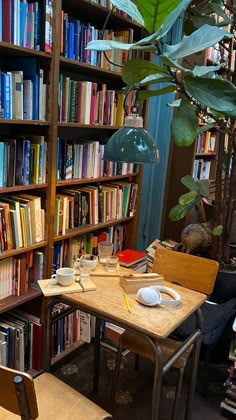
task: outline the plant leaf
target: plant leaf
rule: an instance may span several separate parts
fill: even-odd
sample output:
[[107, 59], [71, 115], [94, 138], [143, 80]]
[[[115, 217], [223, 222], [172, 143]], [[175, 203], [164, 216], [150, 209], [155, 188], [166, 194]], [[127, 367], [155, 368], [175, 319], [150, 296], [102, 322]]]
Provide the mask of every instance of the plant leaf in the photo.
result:
[[153, 84], [166, 82], [170, 82], [174, 79], [173, 78], [172, 76], [164, 76], [156, 74], [154, 74], [149, 76], [144, 78], [144, 79], [140, 81], [139, 85], [141, 86]]
[[191, 34], [191, 35], [183, 37], [180, 43], [171, 46], [167, 46], [167, 54], [170, 58], [175, 59], [183, 58], [187, 56], [204, 50], [218, 42], [225, 37], [230, 38], [234, 36], [224, 29], [205, 24], [201, 27]]
[[176, 99], [178, 100], [174, 100], [173, 102], [165, 104], [168, 106], [171, 107], [179, 107], [181, 103], [181, 100], [183, 99]]
[[136, 20], [141, 26], [144, 26], [144, 21], [142, 16], [139, 11], [137, 7], [132, 1], [128, 0], [111, 0], [111, 3], [120, 10], [125, 12], [126, 13], [132, 18]]
[[173, 221], [178, 221], [185, 217], [193, 207], [201, 201], [201, 198], [198, 197], [190, 203], [186, 205], [184, 205], [178, 204], [171, 209], [168, 215], [169, 218]]
[[199, 127], [198, 133], [200, 134], [211, 129], [212, 128], [216, 127], [216, 122], [210, 124], [208, 124], [204, 126]]
[[223, 231], [223, 226], [221, 225], [216, 226], [218, 227], [213, 228], [212, 233], [212, 234], [216, 236], [220, 236], [221, 235]]
[[189, 95], [194, 98], [203, 105], [208, 107], [224, 113], [234, 111], [236, 106], [236, 89], [234, 85], [230, 82], [226, 80], [195, 77], [188, 75], [184, 77], [183, 82], [186, 90]]
[[198, 76], [201, 77], [205, 75], [206, 75], [211, 72], [215, 72], [219, 70], [222, 66], [222, 64], [220, 64], [216, 66], [201, 66], [195, 65], [192, 72], [194, 76]]
[[180, 146], [190, 146], [194, 141], [196, 137], [198, 129], [198, 119], [192, 106], [187, 101], [182, 99], [181, 103], [174, 116], [172, 120], [171, 127], [172, 136], [176, 145]]
[[176, 68], [181, 70], [185, 73], [193, 74], [191, 73], [193, 72], [189, 69], [187, 69], [182, 66], [175, 60], [170, 59], [169, 57], [164, 54], [160, 56], [160, 58], [165, 65], [171, 68]]
[[181, 178], [181, 183], [186, 186], [189, 190], [193, 190], [194, 191], [199, 192], [199, 187], [193, 177], [189, 175], [187, 175]]
[[160, 96], [165, 94], [173, 92], [176, 90], [176, 86], [170, 85], [168, 86], [167, 86], [157, 90], [143, 90], [139, 92], [139, 97], [141, 100], [145, 100], [150, 97], [156, 96]]
[[128, 50], [136, 44], [129, 44], [121, 42], [108, 40], [93, 40], [95, 41], [90, 41], [87, 45], [86, 50], [106, 51], [110, 51], [115, 49], [120, 50]]
[[124, 64], [124, 68], [122, 78], [124, 82], [128, 85], [132, 85], [138, 83], [146, 77], [153, 74], [163, 74], [167, 77], [166, 70], [162, 67], [158, 66], [146, 60], [140, 59], [133, 59], [129, 60]]
[[142, 0], [136, 0], [136, 4], [139, 11], [144, 20], [144, 26], [148, 31], [150, 33], [157, 31], [161, 26], [167, 17], [181, 2], [181, 0], [158, 0], [146, 2]]
[[180, 196], [178, 202], [179, 200], [179, 204], [184, 205], [191, 203], [196, 197], [198, 193], [195, 191], [189, 191], [189, 192], [184, 194]]
[[208, 197], [209, 193], [209, 180], [207, 179], [203, 179], [205, 180], [197, 180], [196, 183], [198, 185], [200, 194], [205, 197]]

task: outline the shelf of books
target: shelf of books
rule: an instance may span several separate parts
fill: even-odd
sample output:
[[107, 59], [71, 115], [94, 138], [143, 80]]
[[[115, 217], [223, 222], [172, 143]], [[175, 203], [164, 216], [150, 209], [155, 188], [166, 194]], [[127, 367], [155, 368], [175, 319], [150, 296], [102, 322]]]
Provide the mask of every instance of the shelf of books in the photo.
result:
[[[48, 164], [48, 155], [51, 147], [50, 128], [51, 124], [52, 70], [52, 20], [53, 12], [52, 1], [42, 0], [34, 2], [6, 0], [0, 3], [0, 158], [0, 265], [0, 364], [16, 369], [28, 371], [34, 374], [42, 369], [42, 351], [43, 347], [42, 336], [43, 327], [41, 317], [41, 294], [36, 280], [45, 277], [46, 250], [48, 245], [47, 224]], [[23, 311], [24, 305], [31, 303], [27, 310]], [[37, 306], [37, 314], [29, 309]]]
[[[103, 26], [110, 8], [110, 1], [90, 2], [86, 0], [40, 0], [36, 1], [16, 0], [7, 0], [0, 3], [0, 158], [3, 163], [0, 167], [0, 298], [1, 302], [0, 333], [0, 364], [35, 372], [43, 369], [42, 362], [34, 353], [36, 347], [42, 349], [42, 333], [44, 326], [45, 312], [42, 295], [38, 288], [37, 280], [48, 278], [61, 266], [73, 266], [75, 258], [85, 252], [97, 254], [97, 245], [100, 240], [108, 240], [114, 242], [114, 254], [124, 248], [135, 248], [142, 168], [134, 164], [111, 162], [103, 160], [104, 147], [110, 136], [123, 125], [124, 115], [130, 113], [133, 100], [132, 94], [128, 95], [125, 111], [123, 107], [124, 95], [122, 89], [121, 67], [131, 53], [108, 53], [106, 59], [104, 54], [86, 50], [87, 43], [94, 39], [112, 39], [130, 43], [139, 38], [141, 27], [118, 10], [112, 10], [105, 31]], [[82, 342], [90, 342], [91, 318], [79, 316], [76, 311], [53, 321], [54, 334], [52, 342], [55, 346], [51, 356], [53, 363]], [[15, 348], [21, 352], [20, 361], [15, 362], [16, 354], [10, 351], [13, 341], [20, 334], [22, 338]], [[68, 327], [68, 336], [55, 338], [55, 330], [62, 328], [62, 324]]]

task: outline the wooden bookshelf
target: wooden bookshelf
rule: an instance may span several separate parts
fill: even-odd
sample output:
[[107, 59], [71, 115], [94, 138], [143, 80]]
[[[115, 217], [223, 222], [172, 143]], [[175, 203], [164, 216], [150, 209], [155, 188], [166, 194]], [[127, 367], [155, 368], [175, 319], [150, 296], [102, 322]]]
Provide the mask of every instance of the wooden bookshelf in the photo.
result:
[[[35, 251], [44, 252], [44, 278], [50, 278], [52, 273], [54, 253], [54, 245], [81, 235], [120, 225], [125, 227], [124, 247], [135, 248], [136, 243], [138, 220], [138, 211], [140, 203], [142, 168], [137, 172], [119, 175], [101, 176], [94, 178], [56, 180], [57, 165], [56, 161], [57, 153], [57, 138], [62, 136], [73, 142], [76, 138], [86, 142], [90, 139], [100, 141], [104, 144], [111, 135], [120, 128], [116, 125], [84, 124], [73, 122], [63, 122], [58, 119], [59, 80], [61, 72], [78, 80], [94, 81], [101, 85], [106, 83], [109, 89], [121, 90], [124, 85], [120, 73], [95, 66], [85, 62], [77, 61], [61, 56], [60, 45], [61, 23], [61, 11], [65, 10], [69, 15], [84, 22], [89, 22], [101, 30], [109, 10], [101, 5], [93, 4], [86, 0], [53, 0], [53, 17], [52, 28], [53, 48], [51, 53], [20, 46], [0, 41], [0, 55], [1, 71], [8, 71], [7, 63], [13, 62], [13, 58], [26, 59], [31, 59], [36, 61], [38, 67], [44, 71], [44, 83], [47, 84], [45, 119], [32, 119], [0, 118], [0, 137], [14, 139], [18, 136], [28, 136], [32, 135], [43, 136], [47, 143], [46, 180], [41, 183], [30, 183], [26, 185], [14, 185], [0, 187], [0, 203], [2, 197], [17, 195], [21, 193], [37, 196], [41, 198], [41, 205], [45, 212], [45, 231], [44, 240], [14, 249], [7, 249], [0, 253], [0, 263], [9, 258], [17, 258], [23, 255], [30, 256]], [[72, 229], [67, 229], [64, 235], [54, 235], [54, 228], [56, 194], [62, 189], [83, 186], [87, 184], [100, 185], [120, 181], [125, 181], [138, 184], [138, 192], [136, 200], [136, 207], [134, 216], [124, 217], [114, 220], [110, 220], [104, 223], [85, 225]], [[35, 299], [40, 297], [39, 314], [43, 324], [45, 320], [44, 302], [40, 290], [29, 289], [20, 296], [10, 296], [0, 301], [0, 312], [3, 313], [31, 301], [33, 308]], [[108, 29], [117, 29], [132, 28], [136, 39], [141, 36], [141, 29], [140, 25], [116, 12], [112, 12], [109, 20]], [[72, 349], [68, 349], [60, 358], [64, 357]], [[53, 363], [60, 359], [56, 358]]]

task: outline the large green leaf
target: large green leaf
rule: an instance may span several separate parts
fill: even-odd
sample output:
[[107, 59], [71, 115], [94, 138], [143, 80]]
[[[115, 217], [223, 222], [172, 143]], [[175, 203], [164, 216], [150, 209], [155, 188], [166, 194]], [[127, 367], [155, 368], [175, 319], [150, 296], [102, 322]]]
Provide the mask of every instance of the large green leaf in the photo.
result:
[[183, 58], [187, 56], [204, 50], [220, 41], [226, 37], [230, 39], [233, 35], [228, 32], [224, 29], [205, 24], [201, 27], [191, 34], [191, 35], [183, 37], [180, 43], [171, 46], [167, 46], [167, 54], [170, 58], [175, 59]]
[[143, 18], [134, 2], [129, 0], [111, 0], [111, 2], [113, 5], [114, 6], [128, 14], [128, 15], [134, 19], [142, 26], [144, 26], [144, 22]]
[[178, 202], [179, 200], [179, 204], [183, 205], [190, 204], [194, 199], [195, 201], [196, 195], [197, 197], [197, 192], [195, 191], [189, 191], [189, 192], [184, 194], [180, 196]]
[[222, 66], [222, 64], [220, 64], [216, 66], [201, 66], [195, 65], [192, 72], [194, 76], [202, 77], [203, 76], [207, 75], [209, 73], [218, 71]]
[[182, 100], [181, 103], [174, 116], [171, 125], [171, 132], [175, 143], [179, 146], [190, 146], [194, 141], [196, 137], [198, 129], [198, 119], [192, 106], [186, 100]]
[[176, 90], [176, 86], [170, 85], [168, 86], [167, 86], [157, 90], [144, 90], [139, 92], [139, 97], [141, 100], [145, 100], [150, 97], [156, 96], [160, 96], [165, 94], [173, 92]]
[[116, 49], [119, 50], [128, 50], [136, 44], [129, 44], [117, 41], [105, 40], [93, 40], [95, 41], [90, 41], [87, 45], [86, 49], [89, 50], [104, 51], [108, 51]]
[[209, 193], [209, 180], [207, 179], [203, 179], [205, 180], [197, 180], [196, 182], [199, 188], [200, 194], [205, 197], [208, 197]]
[[194, 206], [198, 204], [201, 200], [201, 198], [196, 198], [196, 199], [191, 202], [191, 203], [184, 205], [178, 204], [171, 209], [168, 215], [169, 218], [173, 221], [178, 221], [185, 217]]
[[129, 60], [124, 64], [124, 68], [122, 78], [124, 82], [128, 85], [132, 85], [138, 83], [146, 77], [151, 75], [154, 74], [165, 74], [167, 77], [166, 70], [162, 67], [158, 66], [146, 60], [140, 59], [132, 59], [134, 60]]
[[153, 1], [136, 0], [136, 5], [144, 20], [144, 27], [151, 33], [157, 31], [161, 26], [167, 17], [181, 2], [181, 0], [151, 0]]
[[154, 74], [149, 76], [144, 78], [144, 79], [140, 81], [140, 86], [142, 86], [154, 84], [159, 83], [170, 82], [174, 79], [173, 78], [172, 76], [164, 76], [156, 74]]
[[189, 175], [187, 175], [181, 178], [181, 183], [186, 186], [189, 190], [193, 190], [194, 191], [199, 192], [199, 187], [193, 177]]
[[166, 67], [174, 68], [180, 70], [181, 70], [185, 73], [190, 74], [192, 74], [192, 71], [189, 69], [185, 68], [178, 63], [177, 60], [173, 60], [169, 58], [169, 57], [164, 54], [160, 56], [160, 58], [164, 65], [168, 66]]
[[226, 80], [195, 77], [188, 75], [183, 78], [183, 80], [186, 91], [190, 96], [194, 98], [203, 105], [221, 112], [231, 112], [235, 111], [236, 107], [236, 89], [234, 85], [230, 82]]

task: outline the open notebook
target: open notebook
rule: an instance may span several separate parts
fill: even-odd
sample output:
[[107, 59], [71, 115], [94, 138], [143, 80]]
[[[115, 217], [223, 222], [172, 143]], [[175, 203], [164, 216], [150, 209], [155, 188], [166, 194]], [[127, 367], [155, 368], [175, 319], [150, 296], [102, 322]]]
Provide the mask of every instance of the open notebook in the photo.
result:
[[73, 283], [69, 286], [62, 286], [57, 284], [53, 285], [49, 283], [51, 279], [46, 279], [42, 280], [38, 280], [38, 283], [41, 289], [44, 296], [53, 296], [57, 295], [73, 293], [80, 292], [85, 292], [89, 291], [96, 290], [96, 286], [94, 282], [90, 279], [82, 282], [75, 282]]

